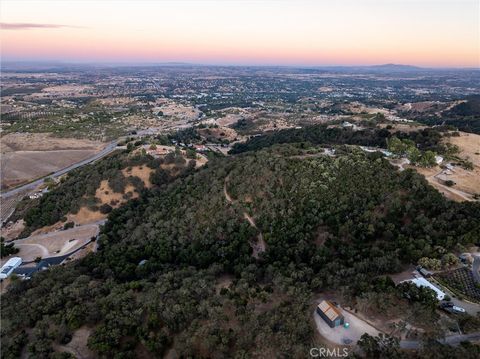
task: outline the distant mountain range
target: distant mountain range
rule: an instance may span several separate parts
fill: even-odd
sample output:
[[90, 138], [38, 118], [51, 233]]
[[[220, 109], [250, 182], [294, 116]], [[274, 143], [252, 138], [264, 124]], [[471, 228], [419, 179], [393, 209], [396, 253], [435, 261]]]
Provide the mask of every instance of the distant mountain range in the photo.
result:
[[369, 72], [380, 73], [400, 73], [430, 71], [459, 70], [480, 70], [477, 68], [435, 68], [421, 67], [412, 65], [396, 64], [391, 63], [375, 65], [355, 65], [351, 66], [341, 65], [303, 66], [287, 65], [229, 65], [225, 64], [219, 65], [182, 62], [134, 63], [78, 63], [72, 62], [50, 61], [2, 61], [1, 65], [4, 70], [22, 71], [63, 69], [64, 70], [79, 70], [83, 68], [94, 67], [98, 68], [119, 67], [125, 68], [144, 67], [194, 67], [198, 66], [217, 67], [231, 67], [248, 68], [253, 69], [260, 68], [283, 69], [281, 68], [297, 69], [300, 71], [319, 71], [355, 73]]
[[378, 65], [366, 66], [367, 68], [385, 70], [406, 71], [411, 71], [422, 70], [423, 68], [416, 66], [411, 65], [393, 64], [389, 63], [391, 64], [384, 64]]

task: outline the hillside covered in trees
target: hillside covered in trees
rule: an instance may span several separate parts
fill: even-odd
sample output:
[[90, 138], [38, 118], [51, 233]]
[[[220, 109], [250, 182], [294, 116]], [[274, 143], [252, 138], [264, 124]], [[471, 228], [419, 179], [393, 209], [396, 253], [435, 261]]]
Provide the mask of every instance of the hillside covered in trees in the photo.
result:
[[440, 114], [430, 114], [416, 115], [410, 116], [417, 121], [430, 126], [437, 125], [446, 125], [455, 127], [462, 131], [480, 134], [480, 95], [472, 95], [466, 97], [465, 100], [454, 106], [450, 109]]
[[267, 132], [259, 136], [253, 137], [244, 143], [235, 143], [230, 152], [232, 154], [237, 154], [249, 151], [254, 151], [277, 144], [298, 143], [304, 143], [304, 147], [322, 144], [327, 145], [340, 145], [344, 144], [355, 145], [379, 147], [386, 148], [388, 139], [395, 136], [401, 139], [413, 141], [420, 150], [426, 151], [428, 150], [440, 153], [447, 151], [447, 148], [441, 142], [442, 135], [437, 129], [426, 128], [419, 131], [405, 132], [397, 132], [393, 135], [389, 130], [376, 128], [372, 129], [355, 130], [347, 128], [335, 127], [323, 124], [321, 125], [313, 125], [302, 128], [295, 128], [285, 129], [278, 131]]
[[145, 166], [151, 170], [148, 180], [152, 185], [157, 186], [170, 182], [177, 177], [188, 174], [195, 166], [195, 160], [187, 159], [180, 153], [171, 153], [163, 157], [155, 158], [138, 150], [134, 151], [133, 145], [130, 150], [117, 152], [102, 160], [87, 166], [81, 167], [71, 172], [61, 180], [59, 185], [51, 185], [50, 191], [40, 198], [32, 200], [27, 197], [18, 205], [12, 219], [15, 220], [24, 218], [26, 227], [22, 235], [24, 236], [41, 227], [51, 225], [59, 221], [65, 221], [67, 213], [77, 213], [83, 207], [104, 213], [109, 213], [115, 205], [118, 200], [102, 205], [95, 195], [103, 180], [108, 181], [108, 189], [113, 193], [123, 194], [122, 201], [129, 200], [133, 193], [125, 193], [128, 185], [137, 193], [146, 190], [145, 183], [138, 176], [125, 176], [127, 170], [137, 166]]
[[[436, 258], [438, 246], [448, 250], [458, 245], [472, 243], [480, 238], [480, 205], [476, 203], [456, 203], [447, 200], [427, 183], [423, 177], [411, 170], [400, 172], [377, 154], [366, 154], [354, 148], [339, 145], [334, 156], [328, 156], [299, 144], [284, 144], [231, 157], [214, 159], [202, 168], [142, 192], [141, 196], [112, 211], [99, 239], [99, 251], [79, 261], [40, 273], [28, 281], [17, 281], [2, 298], [2, 358], [17, 358], [22, 352], [38, 358], [63, 358], [69, 355], [54, 353], [54, 349], [68, 342], [80, 327], [91, 331], [87, 346], [94, 354], [107, 358], [160, 357], [174, 350], [179, 357], [293, 357], [304, 358], [312, 346], [317, 345], [312, 315], [316, 298], [324, 291], [340, 290], [352, 305], [363, 292], [388, 292], [381, 279], [383, 275], [398, 272], [403, 264], [414, 262], [423, 257]], [[452, 350], [435, 349], [435, 355], [425, 350], [412, 355], [419, 357], [451, 357]], [[373, 145], [384, 143], [386, 136], [378, 133], [366, 141], [360, 133], [358, 143]], [[260, 232], [265, 242], [265, 251], [254, 257], [252, 246]], [[461, 347], [463, 358], [478, 349]], [[256, 229], [245, 218], [245, 213], [255, 220]], [[428, 312], [430, 303], [419, 303]]]

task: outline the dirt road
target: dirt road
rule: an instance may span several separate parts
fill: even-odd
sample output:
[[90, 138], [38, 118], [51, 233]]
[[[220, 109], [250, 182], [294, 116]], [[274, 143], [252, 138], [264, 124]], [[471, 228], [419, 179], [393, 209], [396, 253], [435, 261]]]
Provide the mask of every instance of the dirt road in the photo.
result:
[[[253, 218], [245, 211], [243, 213], [244, 218], [248, 221], [251, 226], [256, 229], [258, 233], [256, 242], [251, 242], [250, 244], [253, 250], [252, 256], [257, 259], [259, 259], [259, 254], [265, 252], [266, 248], [266, 244], [263, 238], [262, 234], [259, 230]], [[224, 195], [228, 203], [232, 203], [234, 202], [227, 190], [228, 175], [224, 182]]]

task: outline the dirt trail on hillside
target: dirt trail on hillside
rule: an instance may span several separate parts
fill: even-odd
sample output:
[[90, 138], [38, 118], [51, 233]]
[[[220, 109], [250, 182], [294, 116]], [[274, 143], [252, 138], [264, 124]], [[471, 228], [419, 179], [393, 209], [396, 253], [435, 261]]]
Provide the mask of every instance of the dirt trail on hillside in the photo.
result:
[[[266, 248], [266, 244], [263, 238], [262, 234], [259, 230], [253, 218], [245, 211], [243, 213], [244, 218], [248, 221], [250, 225], [258, 231], [257, 240], [256, 242], [250, 242], [253, 252], [252, 256], [257, 259], [259, 259], [259, 254], [265, 252]], [[232, 199], [227, 190], [228, 174], [224, 182], [224, 195], [228, 203], [234, 203], [233, 199]]]

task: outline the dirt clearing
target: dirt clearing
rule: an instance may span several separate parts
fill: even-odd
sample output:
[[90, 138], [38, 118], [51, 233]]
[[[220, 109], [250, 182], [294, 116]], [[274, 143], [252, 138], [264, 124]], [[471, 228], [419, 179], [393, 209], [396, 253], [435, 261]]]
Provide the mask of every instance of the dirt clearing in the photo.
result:
[[[98, 205], [108, 204], [113, 208], [117, 208], [128, 200], [136, 198], [140, 195], [139, 194], [133, 185], [129, 184], [126, 185], [124, 192], [121, 193], [113, 191], [108, 182], [108, 180], [102, 180], [96, 191], [95, 196], [99, 201]], [[75, 214], [71, 213], [67, 215], [68, 221], [72, 221], [78, 224], [85, 224], [98, 221], [106, 218], [108, 214], [104, 214], [99, 211], [94, 211], [86, 207], [81, 207], [79, 211]], [[153, 170], [146, 166], [134, 166], [121, 170], [125, 177], [137, 177], [142, 180], [146, 188], [150, 188], [152, 185], [150, 181], [150, 175]]]
[[364, 333], [374, 336], [378, 335], [379, 331], [369, 324], [342, 308], [338, 307], [345, 319], [345, 323], [349, 323], [348, 329], [343, 326], [339, 326], [332, 328], [324, 321], [316, 311], [313, 314], [315, 323], [319, 334], [330, 342], [332, 343], [344, 345], [356, 345], [357, 342]]
[[[457, 201], [474, 200], [474, 194], [480, 194], [480, 135], [462, 132], [460, 132], [460, 136], [456, 137], [447, 137], [444, 141], [458, 146], [460, 151], [457, 157], [470, 161], [473, 165], [473, 170], [466, 170], [459, 165], [455, 165], [455, 160], [443, 162], [446, 166], [449, 162], [448, 168], [442, 168], [438, 166], [431, 168], [422, 168], [409, 166], [426, 177], [430, 184], [444, 194], [448, 198]], [[454, 183], [451, 187], [445, 184], [448, 179]]]
[[152, 185], [150, 181], [150, 176], [153, 171], [152, 169], [146, 166], [137, 166], [133, 167], [130, 167], [123, 170], [122, 171], [125, 177], [136, 177], [140, 178], [143, 182], [146, 188], [150, 188]]
[[24, 262], [32, 261], [38, 257], [45, 258], [66, 255], [90, 242], [91, 238], [97, 235], [99, 230], [99, 225], [84, 225], [67, 230], [63, 230], [44, 234], [33, 235], [24, 239], [14, 241], [16, 247], [21, 250], [15, 255], [21, 257]]
[[10, 188], [15, 186], [49, 174], [91, 157], [104, 148], [104, 144], [100, 142], [85, 140], [55, 138], [47, 134], [36, 134], [14, 133], [2, 137], [0, 146], [1, 150], [1, 177], [2, 189]]
[[88, 339], [92, 331], [92, 329], [85, 327], [81, 327], [73, 333], [72, 339], [68, 344], [64, 345], [57, 345], [54, 347], [55, 351], [60, 352], [67, 352], [73, 355], [75, 358], [82, 359], [94, 358], [95, 356], [93, 352], [89, 349], [87, 345]]
[[[471, 175], [471, 171], [466, 171], [458, 167], [455, 167], [455, 172], [452, 171], [452, 175], [447, 178], [457, 183], [456, 185], [450, 187], [444, 184], [444, 183], [441, 179], [445, 177], [441, 175], [442, 169], [438, 166], [430, 168], [423, 168], [411, 166], [406, 166], [406, 167], [415, 169], [419, 173], [425, 176], [425, 177], [429, 183], [446, 197], [450, 199], [458, 202], [467, 201], [473, 201], [472, 193], [464, 191], [460, 188], [464, 188], [461, 184], [461, 178], [456, 176], [455, 173], [458, 171], [469, 172], [469, 176]], [[475, 183], [478, 180], [474, 180]]]
[[2, 154], [1, 162], [2, 172], [1, 176], [2, 188], [10, 188], [17, 185], [28, 182], [34, 179], [42, 177], [78, 162], [94, 156], [97, 150], [55, 150], [53, 151], [22, 151], [10, 152]]
[[57, 138], [47, 133], [12, 133], [1, 137], [0, 148], [2, 153], [20, 151], [41, 151], [64, 150], [99, 150], [105, 146], [102, 142], [82, 139]]

